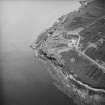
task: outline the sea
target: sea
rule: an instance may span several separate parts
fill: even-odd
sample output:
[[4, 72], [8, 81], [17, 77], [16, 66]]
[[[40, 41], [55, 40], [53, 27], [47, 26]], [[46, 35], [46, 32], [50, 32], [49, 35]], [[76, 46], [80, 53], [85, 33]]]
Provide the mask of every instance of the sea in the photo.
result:
[[0, 1], [1, 11], [1, 30], [0, 39], [1, 43], [0, 50], [0, 105], [76, 105], [72, 103], [72, 99], [69, 98], [55, 87], [52, 82], [52, 80], [47, 70], [47, 66], [36, 58], [33, 51], [30, 47], [33, 41], [37, 38], [40, 33], [52, 25], [58, 18], [58, 17], [70, 12], [78, 9], [80, 5], [77, 1], [69, 0], [2, 0], [4, 1]]

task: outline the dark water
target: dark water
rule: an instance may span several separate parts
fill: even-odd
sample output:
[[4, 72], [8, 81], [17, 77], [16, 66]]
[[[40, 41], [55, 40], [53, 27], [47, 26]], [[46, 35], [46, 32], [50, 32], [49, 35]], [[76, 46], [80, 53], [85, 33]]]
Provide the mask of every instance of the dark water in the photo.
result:
[[32, 56], [29, 54], [25, 52], [21, 52], [21, 55], [19, 52], [15, 55], [13, 52], [12, 54], [3, 56], [2, 65], [0, 66], [3, 66], [2, 71], [3, 80], [2, 83], [3, 89], [3, 93], [4, 97], [3, 97], [5, 104], [3, 105], [70, 105], [71, 102], [68, 97], [63, 94], [51, 83], [51, 79], [49, 76], [47, 70], [46, 72], [46, 67], [42, 63], [38, 61], [39, 62], [32, 62]]
[[0, 42], [1, 40], [0, 57], [0, 96], [0, 101], [4, 101], [4, 105], [73, 105], [71, 100], [66, 96], [59, 91], [51, 82], [51, 79], [46, 69], [47, 69], [45, 65], [35, 59], [33, 59], [33, 52], [29, 46], [33, 38], [37, 36], [39, 32], [43, 30], [46, 29], [44, 28], [49, 26], [55, 21], [57, 17], [65, 12], [69, 12], [74, 9], [78, 8], [78, 6], [77, 2], [75, 7], [75, 2], [58, 2], [54, 1], [50, 2], [46, 1], [46, 2], [39, 1], [32, 2], [20, 1], [4, 0], [5, 1], [0, 1], [2, 10], [1, 16], [2, 14], [2, 22], [1, 24], [2, 28], [1, 37]]

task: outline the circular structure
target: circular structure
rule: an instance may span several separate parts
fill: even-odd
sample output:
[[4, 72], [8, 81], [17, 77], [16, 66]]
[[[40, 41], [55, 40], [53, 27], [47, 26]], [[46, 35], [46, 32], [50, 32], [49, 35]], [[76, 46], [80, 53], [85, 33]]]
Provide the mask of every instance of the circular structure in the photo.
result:
[[68, 14], [60, 17], [57, 22], [54, 23], [52, 27], [49, 28], [39, 35], [37, 39], [31, 46], [34, 50], [37, 57], [51, 66], [53, 69], [48, 70], [54, 80], [56, 87], [59, 89], [71, 98], [79, 105], [105, 105], [105, 4], [104, 0], [86, 0], [84, 1], [80, 1], [81, 5], [81, 6], [78, 11], [75, 11]]

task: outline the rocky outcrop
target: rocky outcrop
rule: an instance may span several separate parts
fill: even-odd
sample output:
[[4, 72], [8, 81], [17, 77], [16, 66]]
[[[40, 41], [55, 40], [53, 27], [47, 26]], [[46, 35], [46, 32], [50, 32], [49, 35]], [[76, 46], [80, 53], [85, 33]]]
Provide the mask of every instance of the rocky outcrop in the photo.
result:
[[105, 4], [104, 0], [87, 0], [83, 1], [81, 1], [80, 0], [81, 6], [78, 11], [75, 11], [60, 17], [58, 22], [54, 23], [54, 25], [40, 34], [36, 41], [31, 46], [34, 50], [37, 57], [53, 67], [53, 69], [49, 71], [55, 82], [55, 85], [62, 91], [67, 95], [77, 101], [75, 101], [75, 102], [80, 105], [100, 105], [101, 102], [104, 105], [105, 101]]

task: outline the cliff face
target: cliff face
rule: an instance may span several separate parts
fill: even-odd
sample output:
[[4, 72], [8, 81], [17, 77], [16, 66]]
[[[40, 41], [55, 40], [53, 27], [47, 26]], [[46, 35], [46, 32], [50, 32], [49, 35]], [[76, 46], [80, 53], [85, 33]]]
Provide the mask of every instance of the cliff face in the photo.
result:
[[[61, 17], [58, 22], [54, 23], [54, 25], [48, 29], [38, 37], [35, 44], [37, 44], [32, 48], [37, 51], [37, 55], [40, 59], [45, 58], [47, 58], [43, 60], [53, 67], [53, 70], [49, 70], [51, 74], [51, 75], [55, 81], [55, 85], [67, 95], [75, 100], [77, 104], [82, 105], [87, 105], [85, 104], [92, 105], [99, 105], [101, 102], [104, 103], [105, 95], [105, 43], [105, 4], [104, 0], [96, 0], [86, 1], [86, 0], [80, 2], [82, 6], [81, 6], [79, 10], [68, 14]], [[96, 94], [102, 100], [96, 100]], [[40, 51], [42, 52], [44, 53], [40, 53]]]

